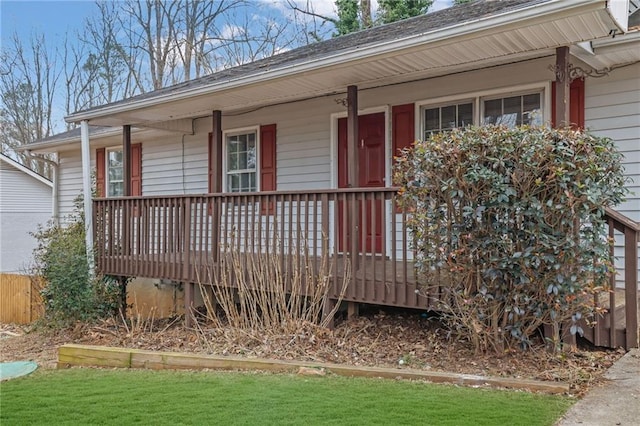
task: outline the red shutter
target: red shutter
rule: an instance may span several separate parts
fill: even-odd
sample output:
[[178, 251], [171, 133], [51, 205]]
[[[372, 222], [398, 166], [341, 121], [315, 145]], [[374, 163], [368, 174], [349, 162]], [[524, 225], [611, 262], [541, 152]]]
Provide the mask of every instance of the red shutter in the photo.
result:
[[393, 155], [395, 156], [399, 155], [401, 149], [408, 147], [415, 141], [415, 126], [414, 124], [415, 118], [414, 103], [409, 104], [392, 106], [392, 133]]
[[584, 100], [585, 96], [584, 92], [585, 88], [584, 79], [575, 79], [570, 86], [570, 120], [574, 129], [584, 129], [585, 125], [584, 120], [585, 104]]
[[105, 148], [101, 148], [96, 150], [96, 192], [98, 197], [105, 197], [106, 193], [105, 182], [105, 173], [106, 161], [105, 157], [106, 153]]
[[[576, 79], [570, 83], [570, 109], [569, 114], [572, 129], [584, 129], [585, 125], [584, 120], [585, 104], [584, 100], [585, 96], [584, 92], [585, 88], [584, 79]], [[551, 121], [552, 127], [556, 127], [555, 119], [556, 113], [555, 99], [556, 97], [556, 83], [552, 82], [551, 96], [552, 100], [552, 112]]]
[[131, 196], [142, 196], [142, 143], [137, 144], [132, 144], [131, 147]]
[[[276, 191], [276, 124], [265, 125], [260, 127], [260, 191]], [[262, 206], [262, 213], [265, 214], [268, 212], [273, 213], [275, 209], [271, 202]]]
[[[415, 140], [415, 108], [413, 103], [410, 104], [398, 105], [392, 107], [392, 152], [394, 157], [399, 155], [401, 150], [405, 148], [410, 147]], [[396, 208], [397, 212], [401, 212], [401, 208], [399, 206]]]

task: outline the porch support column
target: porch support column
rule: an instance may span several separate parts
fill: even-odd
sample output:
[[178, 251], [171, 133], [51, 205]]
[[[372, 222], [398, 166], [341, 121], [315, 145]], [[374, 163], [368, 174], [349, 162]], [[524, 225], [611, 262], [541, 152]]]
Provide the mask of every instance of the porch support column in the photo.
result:
[[223, 145], [222, 136], [222, 119], [220, 110], [214, 110], [212, 118], [212, 135], [210, 148], [212, 155], [212, 159], [214, 171], [212, 178], [212, 192], [217, 193], [222, 192], [222, 149]]
[[358, 95], [357, 86], [352, 85], [347, 87], [347, 107], [348, 111], [347, 120], [347, 139], [348, 171], [348, 185], [350, 188], [354, 188], [358, 186], [358, 151], [357, 147], [358, 139]]
[[570, 82], [571, 84], [569, 73], [569, 47], [564, 46], [556, 48], [556, 63], [555, 68], [556, 72], [555, 93], [555, 99], [552, 101], [555, 102], [555, 114], [554, 121], [557, 128], [561, 128], [570, 125]]
[[[359, 185], [358, 178], [359, 174], [358, 147], [358, 90], [356, 85], [347, 86], [347, 139], [348, 173], [348, 188], [357, 188]], [[347, 198], [349, 206], [349, 210], [347, 224], [346, 228], [351, 236], [349, 249], [352, 272], [354, 276], [358, 268], [358, 241], [359, 237], [358, 226], [358, 210], [357, 194], [348, 194]], [[355, 285], [355, 279], [352, 279], [352, 285]]]
[[92, 196], [91, 163], [91, 159], [89, 133], [89, 125], [86, 119], [81, 122], [81, 151], [82, 165], [83, 187], [83, 201], [84, 209], [85, 231], [86, 254], [90, 278], [95, 276], [95, 267], [93, 250], [94, 246]]
[[[220, 193], [223, 191], [222, 180], [222, 150], [223, 146], [222, 125], [222, 114], [220, 110], [214, 110], [212, 113], [212, 136], [210, 142], [209, 151], [211, 154], [211, 166], [213, 170], [211, 178], [211, 191], [214, 193]], [[213, 262], [217, 263], [219, 258], [219, 252], [221, 213], [219, 198], [213, 198], [213, 204], [211, 208], [212, 222], [212, 238], [213, 244], [212, 251]], [[215, 266], [214, 271], [219, 270]]]
[[131, 167], [132, 167], [131, 158], [131, 125], [124, 125], [123, 129], [123, 188], [124, 196], [131, 196], [131, 176], [132, 172]]

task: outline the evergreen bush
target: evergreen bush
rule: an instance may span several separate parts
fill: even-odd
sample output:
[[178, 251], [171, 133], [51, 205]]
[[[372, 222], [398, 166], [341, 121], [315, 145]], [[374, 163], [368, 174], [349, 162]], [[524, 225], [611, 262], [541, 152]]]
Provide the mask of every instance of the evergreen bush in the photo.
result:
[[33, 234], [38, 241], [38, 245], [34, 252], [35, 263], [32, 274], [43, 277], [45, 284], [42, 293], [45, 306], [45, 314], [44, 319], [49, 325], [64, 326], [76, 321], [88, 321], [116, 313], [119, 306], [119, 288], [116, 281], [108, 277], [91, 277], [86, 256], [85, 231], [85, 222], [79, 208], [82, 200], [76, 200], [76, 208], [73, 215], [65, 221], [65, 226], [49, 224]]
[[440, 307], [453, 329], [471, 342], [477, 351], [500, 351], [516, 346], [526, 346], [541, 325], [550, 325], [554, 331], [553, 344], [558, 347], [562, 332], [581, 333], [580, 318], [593, 319], [593, 295], [606, 287], [608, 275], [613, 267], [606, 230], [605, 207], [621, 203], [625, 193], [625, 179], [620, 155], [611, 140], [580, 131], [534, 127], [511, 128], [487, 126], [465, 128], [434, 135], [428, 140], [417, 142], [397, 159], [394, 175], [395, 182], [400, 186], [400, 204], [410, 213], [409, 224], [417, 257], [416, 263], [425, 291], [434, 286], [441, 288]]

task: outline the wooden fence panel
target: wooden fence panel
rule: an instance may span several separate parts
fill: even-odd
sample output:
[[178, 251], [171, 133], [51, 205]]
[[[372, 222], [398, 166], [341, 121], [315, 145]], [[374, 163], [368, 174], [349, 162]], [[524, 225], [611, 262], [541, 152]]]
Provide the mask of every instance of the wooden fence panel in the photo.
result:
[[41, 288], [39, 280], [27, 275], [7, 274], [0, 274], [0, 323], [6, 323], [27, 324], [32, 322], [39, 318], [43, 312], [43, 304], [40, 292]]

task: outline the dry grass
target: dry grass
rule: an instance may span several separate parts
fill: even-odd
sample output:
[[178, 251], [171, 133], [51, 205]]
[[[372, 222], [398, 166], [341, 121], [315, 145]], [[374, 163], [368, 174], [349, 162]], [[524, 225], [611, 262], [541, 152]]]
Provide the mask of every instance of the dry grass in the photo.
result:
[[323, 333], [339, 307], [350, 279], [350, 265], [346, 263], [339, 286], [337, 301], [330, 310], [325, 305], [333, 290], [332, 277], [335, 263], [330, 260], [327, 249], [323, 251], [319, 257], [312, 255], [305, 240], [301, 239], [301, 247], [288, 247], [289, 256], [282, 256], [280, 248], [281, 241], [273, 240], [271, 252], [242, 252], [231, 246], [221, 257], [219, 267], [215, 272], [210, 272], [207, 282], [199, 285], [206, 309], [204, 318], [194, 315], [197, 330], [206, 343], [212, 331], [216, 336], [235, 342], [246, 340], [260, 342], [266, 336], [286, 336], [295, 341], [295, 336], [308, 333]]

